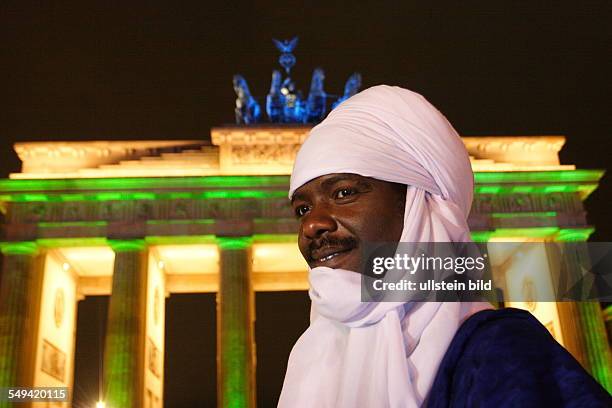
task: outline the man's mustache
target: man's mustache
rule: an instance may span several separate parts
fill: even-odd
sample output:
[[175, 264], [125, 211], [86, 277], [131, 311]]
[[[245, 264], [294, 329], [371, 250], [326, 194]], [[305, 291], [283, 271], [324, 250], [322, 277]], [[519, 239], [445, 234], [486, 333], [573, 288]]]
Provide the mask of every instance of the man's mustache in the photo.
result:
[[352, 237], [326, 237], [316, 241], [314, 241], [309, 244], [309, 252], [311, 253], [322, 248], [327, 247], [353, 248], [357, 247], [358, 242], [356, 238]]

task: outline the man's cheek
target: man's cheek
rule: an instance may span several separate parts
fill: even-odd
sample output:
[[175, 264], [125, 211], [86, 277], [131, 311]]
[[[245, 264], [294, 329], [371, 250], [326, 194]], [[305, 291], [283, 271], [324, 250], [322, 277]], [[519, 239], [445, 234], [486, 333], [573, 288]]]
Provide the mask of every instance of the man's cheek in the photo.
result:
[[[303, 257], [308, 261], [307, 254], [308, 245], [302, 240], [303, 239], [298, 238], [298, 244], [297, 242], [298, 248]], [[300, 237], [302, 234], [301, 229], [300, 231]]]

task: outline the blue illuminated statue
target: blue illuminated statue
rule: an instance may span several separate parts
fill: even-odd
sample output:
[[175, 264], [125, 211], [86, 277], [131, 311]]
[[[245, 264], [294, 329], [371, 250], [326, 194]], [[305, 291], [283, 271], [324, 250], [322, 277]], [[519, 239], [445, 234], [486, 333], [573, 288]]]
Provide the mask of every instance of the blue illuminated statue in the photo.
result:
[[332, 106], [332, 109], [336, 108], [337, 106], [345, 100], [358, 93], [361, 86], [361, 75], [358, 73], [353, 73], [348, 79], [345, 84], [344, 93]]
[[[282, 82], [281, 89], [281, 93], [283, 97], [283, 112], [281, 121], [285, 123], [298, 123], [303, 122], [304, 116], [304, 101], [303, 103], [301, 92], [297, 90], [294, 82], [290, 75], [291, 68], [296, 64], [296, 58], [292, 53], [298, 42], [298, 36], [290, 40], [279, 40], [273, 39], [274, 44], [281, 53], [279, 57], [279, 63], [284, 69], [287, 76]], [[271, 121], [273, 118], [268, 115]], [[273, 73], [273, 81], [275, 79]]]
[[319, 68], [314, 70], [312, 77], [310, 90], [306, 105], [306, 114], [304, 118], [304, 123], [318, 123], [324, 118], [327, 112], [327, 105], [326, 107], [327, 95], [323, 88], [325, 75], [323, 69]]
[[291, 69], [295, 63], [296, 59], [292, 52], [297, 45], [298, 37], [294, 37], [293, 39], [289, 40], [284, 40], [280, 41], [275, 39], [273, 41], [277, 48], [281, 53], [279, 60], [280, 65], [285, 68], [285, 73], [289, 74]]
[[265, 98], [252, 96], [246, 81], [241, 75], [234, 75], [234, 89], [237, 95], [235, 112], [237, 124], [252, 124], [260, 122], [261, 110], [258, 101], [265, 104], [266, 116], [271, 123], [285, 123], [289, 124], [308, 123], [315, 124], [323, 120], [328, 112], [328, 104], [332, 104], [332, 109], [342, 102], [358, 92], [361, 86], [361, 74], [355, 73], [350, 76], [345, 85], [344, 94], [340, 97], [326, 93], [324, 86], [325, 75], [322, 68], [314, 69], [308, 96], [305, 100], [291, 77], [291, 70], [296, 62], [296, 57], [292, 54], [298, 43], [298, 36], [289, 40], [281, 40], [273, 39], [274, 44], [281, 54], [278, 61], [284, 71], [273, 70], [269, 91]]
[[303, 122], [304, 114], [304, 104], [301, 92], [296, 90], [295, 84], [291, 78], [287, 76], [282, 84], [281, 92], [284, 96], [283, 119], [283, 123], [299, 123]]
[[235, 112], [236, 120], [237, 124], [253, 124], [259, 122], [261, 114], [261, 110], [259, 105], [253, 97], [250, 92], [245, 78], [240, 75], [234, 75], [233, 80], [233, 86], [237, 96]]
[[285, 97], [281, 91], [281, 83], [282, 79], [280, 71], [274, 70], [272, 74], [272, 78], [269, 92], [266, 98], [266, 112], [270, 122], [275, 123], [283, 122], [284, 113]]

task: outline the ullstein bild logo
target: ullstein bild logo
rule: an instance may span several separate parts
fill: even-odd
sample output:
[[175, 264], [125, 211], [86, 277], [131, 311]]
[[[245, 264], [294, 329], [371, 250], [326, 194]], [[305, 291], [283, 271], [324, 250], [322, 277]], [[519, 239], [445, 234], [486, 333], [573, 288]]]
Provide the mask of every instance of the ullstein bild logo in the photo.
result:
[[584, 301], [612, 301], [612, 243], [556, 242], [493, 242], [489, 243], [370, 243], [364, 246], [363, 259], [367, 259], [362, 270], [362, 301], [470, 301], [515, 302]]
[[485, 280], [468, 281], [466, 287], [466, 282], [461, 282], [457, 280], [450, 282], [445, 281], [437, 282], [435, 280], [431, 279], [424, 282], [416, 282], [403, 279], [398, 282], [385, 282], [379, 279], [380, 280], [374, 280], [372, 284], [374, 289], [378, 291], [428, 291], [466, 291], [464, 290], [476, 291], [491, 290], [492, 286], [492, 282], [489, 280], [483, 281]]

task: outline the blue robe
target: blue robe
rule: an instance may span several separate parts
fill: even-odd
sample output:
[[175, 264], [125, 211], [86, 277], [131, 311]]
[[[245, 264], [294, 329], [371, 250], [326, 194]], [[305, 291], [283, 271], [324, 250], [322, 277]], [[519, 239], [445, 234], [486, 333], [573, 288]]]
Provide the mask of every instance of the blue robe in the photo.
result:
[[452, 341], [442, 361], [428, 398], [427, 406], [431, 408], [450, 407], [603, 407], [612, 408], [612, 398], [550, 334], [542, 324], [529, 313], [518, 309], [506, 309], [481, 311], [473, 315], [462, 324]]

